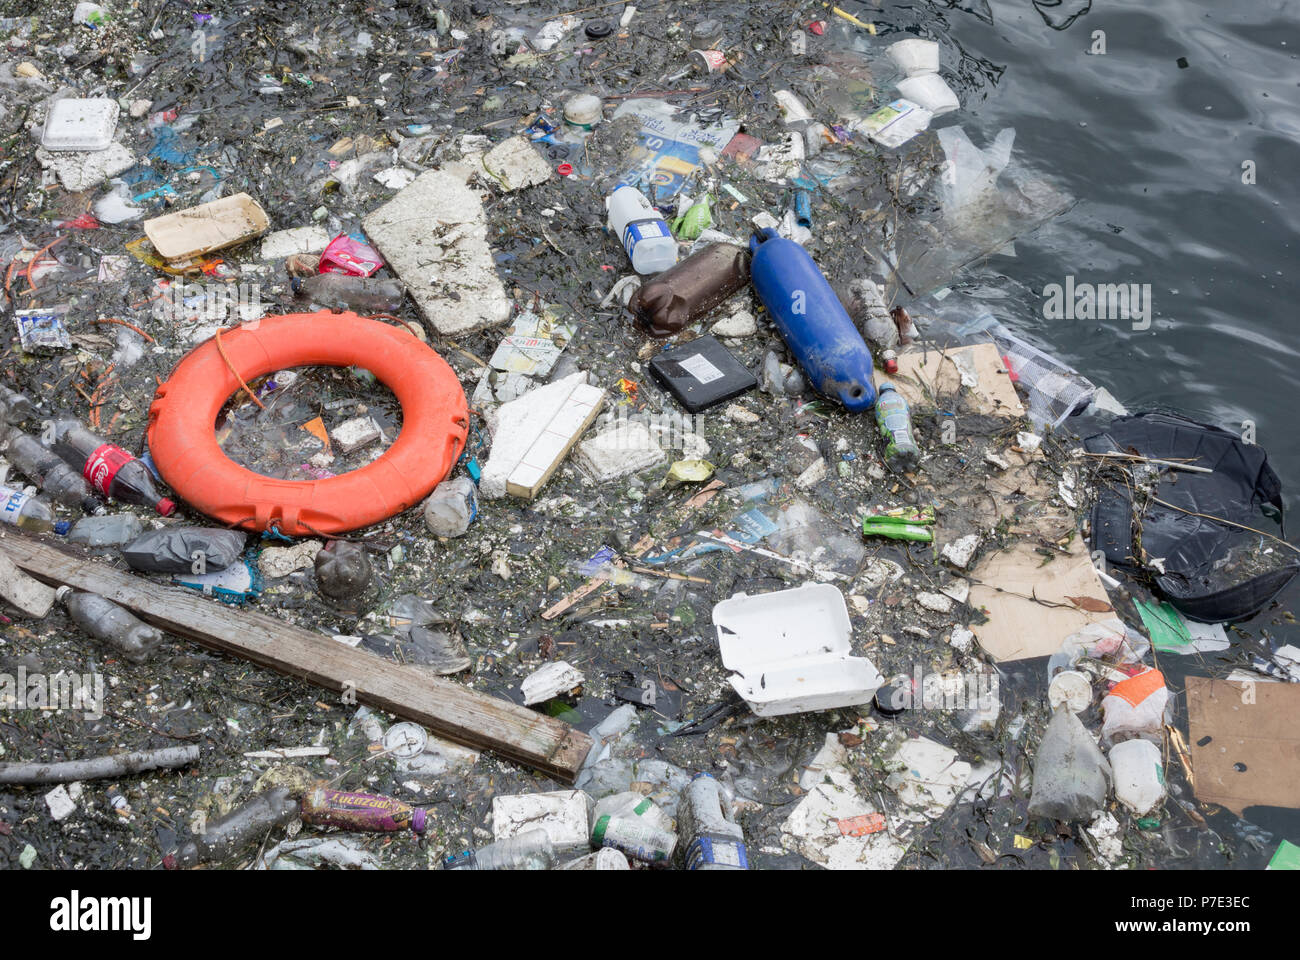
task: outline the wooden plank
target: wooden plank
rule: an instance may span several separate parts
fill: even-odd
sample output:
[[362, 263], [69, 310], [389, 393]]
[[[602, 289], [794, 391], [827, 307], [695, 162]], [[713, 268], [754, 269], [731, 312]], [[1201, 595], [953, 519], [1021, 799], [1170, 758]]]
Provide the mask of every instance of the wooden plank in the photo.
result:
[[515, 704], [409, 668], [266, 615], [214, 602], [188, 589], [156, 584], [103, 564], [77, 558], [45, 542], [15, 531], [0, 535], [0, 551], [38, 580], [98, 593], [126, 607], [142, 619], [170, 633], [332, 691], [355, 693], [356, 701], [423, 725], [441, 736], [476, 748], [492, 750], [504, 757], [539, 770], [563, 782], [572, 783], [592, 745], [590, 737], [566, 724]]

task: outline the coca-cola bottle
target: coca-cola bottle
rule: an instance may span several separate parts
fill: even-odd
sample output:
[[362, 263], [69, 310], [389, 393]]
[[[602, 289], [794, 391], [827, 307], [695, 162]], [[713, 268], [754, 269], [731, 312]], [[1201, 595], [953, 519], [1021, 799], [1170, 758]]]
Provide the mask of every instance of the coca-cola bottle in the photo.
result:
[[54, 423], [54, 449], [67, 463], [81, 468], [84, 476], [94, 490], [111, 499], [154, 508], [160, 515], [168, 516], [176, 510], [176, 503], [158, 493], [147, 467], [137, 458], [123, 448], [99, 438], [75, 420], [65, 420]]

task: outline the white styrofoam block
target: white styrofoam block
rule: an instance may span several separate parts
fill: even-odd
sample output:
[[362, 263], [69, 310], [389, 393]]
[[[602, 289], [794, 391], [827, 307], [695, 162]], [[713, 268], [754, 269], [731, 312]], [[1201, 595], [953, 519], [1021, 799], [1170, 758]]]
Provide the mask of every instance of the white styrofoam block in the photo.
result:
[[351, 419], [337, 426], [330, 431], [331, 442], [342, 454], [348, 454], [379, 439], [384, 434], [372, 417], [360, 417]]
[[608, 429], [579, 445], [575, 462], [594, 480], [602, 483], [643, 470], [665, 461], [666, 455], [645, 424], [638, 421], [619, 421]]
[[486, 219], [479, 195], [453, 174], [432, 169], [420, 175], [393, 198], [363, 219], [363, 228], [388, 265], [406, 285], [426, 321], [442, 336], [459, 336], [507, 321], [512, 304], [496, 271], [492, 249], [488, 242]]
[[64, 188], [70, 192], [79, 192], [93, 188], [125, 171], [136, 163], [135, 155], [121, 143], [112, 142], [105, 149], [88, 152], [71, 152], [59, 153], [40, 148], [36, 151], [36, 157], [41, 164], [54, 170]]
[[566, 790], [553, 792], [499, 796], [493, 798], [492, 808], [494, 839], [500, 841], [532, 830], [543, 829], [555, 847], [561, 852], [590, 850], [590, 815], [592, 801], [583, 790]]
[[538, 387], [503, 405], [496, 411], [491, 450], [480, 480], [480, 494], [486, 498], [495, 499], [520, 490], [533, 489], [549, 475], [564, 452], [590, 420], [596, 416], [605, 394], [605, 390], [586, 384], [586, 372], [578, 372], [553, 383]]
[[267, 235], [263, 240], [261, 246], [261, 260], [274, 260], [283, 259], [296, 254], [307, 254], [320, 253], [328, 246], [330, 239], [328, 232], [322, 227], [316, 224], [277, 231]]
[[533, 672], [520, 684], [525, 705], [530, 705], [551, 699], [582, 684], [585, 678], [581, 671], [564, 661], [553, 661]]
[[528, 138], [521, 135], [512, 137], [494, 146], [483, 158], [484, 169], [504, 190], [513, 191], [543, 182], [552, 176], [551, 165], [532, 145]]

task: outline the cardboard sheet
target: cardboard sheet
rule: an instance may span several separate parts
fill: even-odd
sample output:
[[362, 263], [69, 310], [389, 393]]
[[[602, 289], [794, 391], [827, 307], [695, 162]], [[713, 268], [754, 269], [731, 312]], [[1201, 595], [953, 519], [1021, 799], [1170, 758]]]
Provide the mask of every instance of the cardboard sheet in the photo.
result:
[[1197, 800], [1220, 804], [1238, 815], [1252, 805], [1300, 809], [1300, 684], [1235, 682], [1189, 677], [1187, 681], [1190, 748]]
[[[1057, 652], [1066, 638], [1089, 624], [1115, 617], [1109, 600], [1084, 547], [1076, 537], [1067, 555], [1057, 554], [1047, 564], [1033, 542], [1019, 542], [1004, 551], [985, 557], [973, 572], [969, 605], [987, 610], [989, 622], [970, 626], [981, 646], [999, 662], [1047, 656]], [[1036, 602], [1033, 598], [1062, 606], [1049, 606]]]
[[941, 351], [933, 349], [916, 349], [898, 353], [899, 372], [890, 376], [877, 369], [875, 376], [877, 385], [885, 380], [893, 383], [911, 407], [932, 407], [937, 403], [950, 402], [960, 394], [968, 399], [971, 412], [996, 416], [1017, 417], [1024, 415], [1024, 410], [996, 347], [990, 343], [954, 347]]
[[268, 229], [269, 219], [260, 204], [245, 192], [145, 221], [142, 227], [154, 249], [168, 261], [186, 260], [260, 236]]

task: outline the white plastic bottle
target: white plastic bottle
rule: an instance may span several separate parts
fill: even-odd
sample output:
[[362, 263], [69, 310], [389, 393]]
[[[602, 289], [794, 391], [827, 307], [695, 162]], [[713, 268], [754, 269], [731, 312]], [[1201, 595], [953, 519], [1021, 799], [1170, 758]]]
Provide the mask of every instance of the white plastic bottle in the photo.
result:
[[606, 200], [609, 230], [619, 239], [628, 255], [635, 271], [642, 275], [658, 273], [674, 265], [678, 258], [678, 246], [662, 216], [639, 190], [630, 186], [620, 186]]
[[1138, 738], [1117, 743], [1110, 750], [1109, 759], [1112, 769], [1116, 799], [1138, 816], [1143, 816], [1162, 802], [1166, 794], [1160, 748], [1148, 740]]

